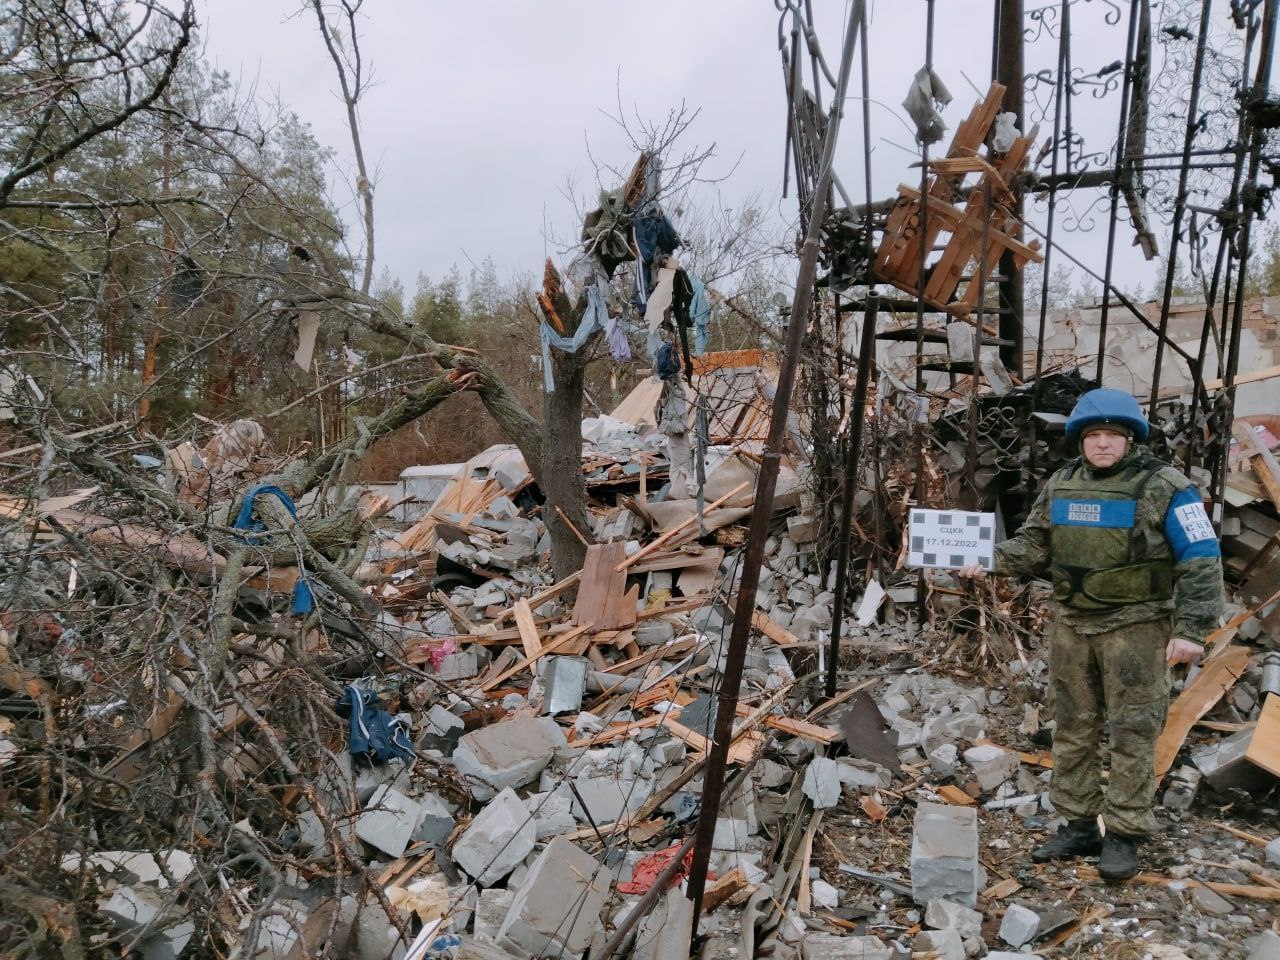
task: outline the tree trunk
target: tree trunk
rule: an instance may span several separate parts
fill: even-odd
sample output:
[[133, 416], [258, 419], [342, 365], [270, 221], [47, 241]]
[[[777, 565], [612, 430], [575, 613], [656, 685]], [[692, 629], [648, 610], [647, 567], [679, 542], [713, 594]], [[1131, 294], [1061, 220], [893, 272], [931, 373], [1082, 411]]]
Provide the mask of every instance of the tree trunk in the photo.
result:
[[552, 350], [552, 366], [555, 379], [555, 391], [544, 398], [543, 465], [540, 485], [545, 496], [543, 519], [551, 539], [553, 572], [558, 581], [583, 568], [587, 547], [570, 527], [570, 523], [583, 537], [590, 538], [590, 526], [586, 509], [586, 491], [582, 471], [581, 419], [587, 356], [598, 337], [598, 333], [575, 355]]

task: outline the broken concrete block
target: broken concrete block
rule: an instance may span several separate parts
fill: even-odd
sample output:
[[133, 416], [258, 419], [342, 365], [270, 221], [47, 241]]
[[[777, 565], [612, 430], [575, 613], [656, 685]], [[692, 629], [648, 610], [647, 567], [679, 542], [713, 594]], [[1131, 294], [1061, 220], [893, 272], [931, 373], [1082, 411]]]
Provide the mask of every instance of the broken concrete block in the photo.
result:
[[113, 890], [111, 896], [100, 902], [99, 909], [121, 931], [134, 931], [152, 923], [162, 914], [165, 904], [165, 896], [152, 887], [140, 885], [120, 885]]
[[1043, 960], [1039, 954], [1021, 952], [1001, 951], [993, 951], [986, 954], [985, 960]]
[[591, 666], [590, 661], [584, 657], [566, 656], [545, 657], [540, 663], [539, 670], [544, 689], [541, 713], [548, 715], [579, 711], [582, 703], [587, 673]]
[[750, 841], [751, 833], [747, 821], [740, 819], [722, 817], [717, 819], [715, 824], [712, 847], [716, 850], [739, 851], [750, 849]]
[[418, 824], [421, 813], [421, 805], [387, 784], [376, 790], [357, 821], [356, 834], [363, 841], [394, 858], [402, 855]]
[[832, 885], [820, 879], [814, 879], [811, 883], [811, 895], [813, 903], [817, 906], [826, 909], [837, 909], [840, 898], [839, 890]]
[[613, 872], [565, 838], [555, 838], [534, 863], [525, 882], [516, 893], [508, 913], [498, 933], [498, 941], [510, 944], [525, 956], [542, 957], [559, 957], [565, 953], [579, 954], [590, 945], [594, 932], [601, 924], [600, 915], [613, 883]]
[[1032, 941], [1039, 930], [1041, 921], [1039, 914], [1019, 904], [1011, 904], [1006, 911], [999, 929], [999, 937], [1011, 946], [1020, 947]]
[[962, 938], [956, 930], [948, 928], [944, 929], [922, 931], [912, 940], [912, 947], [914, 952], [933, 952], [938, 960], [965, 960], [966, 954], [964, 943]]
[[1198, 770], [1188, 765], [1182, 765], [1171, 772], [1166, 780], [1167, 786], [1162, 799], [1162, 805], [1169, 809], [1188, 811], [1194, 802], [1202, 776]]
[[669, 621], [656, 618], [640, 622], [634, 629], [634, 640], [642, 648], [664, 645], [675, 638], [675, 625]]
[[[154, 884], [161, 889], [169, 889], [169, 882], [161, 868], [161, 860], [173, 881], [180, 883], [195, 869], [195, 859], [183, 850], [174, 849], [155, 853], [127, 851], [104, 851], [88, 856], [85, 861], [87, 865], [122, 883], [134, 882]], [[62, 871], [77, 872], [82, 864], [80, 854], [69, 854], [64, 856], [60, 864]]]
[[951, 776], [955, 771], [958, 754], [958, 749], [954, 743], [941, 743], [927, 752], [926, 756], [935, 775], [942, 777]]
[[574, 777], [577, 791], [572, 808], [574, 816], [584, 823], [593, 821], [596, 825], [615, 822], [625, 813], [639, 808], [653, 791], [653, 780], [640, 778], [632, 779], [609, 775], [601, 776], [592, 776], [589, 770]]
[[442, 846], [454, 829], [456, 822], [452, 809], [444, 800], [434, 793], [428, 793], [419, 798], [421, 809], [418, 825], [414, 832], [413, 840], [438, 847]]
[[954, 929], [964, 940], [981, 936], [982, 914], [976, 910], [970, 909], [950, 900], [938, 898], [930, 901], [926, 908], [924, 919], [928, 926], [938, 929]]
[[841, 793], [841, 784], [840, 767], [835, 761], [825, 758], [815, 758], [807, 767], [802, 786], [803, 791], [817, 809], [831, 808], [838, 803]]
[[984, 791], [988, 792], [994, 790], [1007, 780], [1016, 774], [1020, 764], [1020, 760], [1017, 754], [994, 745], [980, 745], [965, 750], [963, 755], [965, 760], [973, 770]]
[[802, 947], [802, 960], [895, 960], [895, 951], [892, 946], [873, 936], [844, 936], [822, 933], [811, 933], [805, 936]]
[[798, 514], [787, 518], [787, 536], [795, 544], [811, 542], [817, 539], [818, 531], [818, 524], [814, 517]]
[[436, 675], [439, 680], [452, 681], [474, 677], [479, 673], [480, 667], [479, 655], [473, 651], [449, 653], [442, 658]]
[[520, 717], [486, 726], [462, 737], [452, 757], [460, 775], [468, 781], [476, 798], [483, 801], [504, 788], [522, 786], [534, 781], [552, 759], [555, 746], [544, 725], [537, 718]]
[[195, 930], [195, 923], [188, 919], [182, 919], [168, 923], [163, 929], [151, 934], [138, 943], [137, 948], [143, 960], [177, 960], [193, 937]]
[[838, 775], [842, 785], [866, 794], [874, 793], [878, 790], [888, 788], [892, 782], [892, 773], [880, 765], [856, 758], [842, 757], [835, 761], [838, 766]]
[[1267, 783], [1270, 775], [1246, 759], [1246, 752], [1255, 731], [1250, 727], [1192, 752], [1190, 761], [1216, 790], [1232, 788], [1247, 789]]
[[498, 932], [508, 913], [517, 891], [511, 889], [494, 887], [480, 890], [474, 912], [474, 934], [491, 941], [496, 941]]
[[677, 886], [668, 891], [666, 896], [638, 927], [632, 960], [666, 960], [687, 955], [692, 934], [693, 915], [693, 904]]
[[975, 906], [982, 881], [978, 852], [977, 812], [974, 808], [956, 807], [924, 801], [917, 807], [911, 853], [911, 869], [913, 897], [918, 904], [926, 905], [935, 898], [949, 899], [971, 908]]
[[578, 824], [572, 812], [572, 795], [565, 792], [554, 792], [533, 794], [528, 799], [527, 804], [534, 816], [538, 840], [577, 830]]
[[1248, 944], [1248, 960], [1280, 960], [1280, 936], [1267, 929]]
[[525, 805], [509, 787], [497, 794], [475, 818], [453, 846], [452, 859], [482, 886], [490, 886], [505, 876], [533, 850], [536, 840], [536, 829], [534, 821]]
[[1268, 843], [1265, 849], [1266, 862], [1270, 865], [1280, 867], [1280, 837], [1277, 837]]

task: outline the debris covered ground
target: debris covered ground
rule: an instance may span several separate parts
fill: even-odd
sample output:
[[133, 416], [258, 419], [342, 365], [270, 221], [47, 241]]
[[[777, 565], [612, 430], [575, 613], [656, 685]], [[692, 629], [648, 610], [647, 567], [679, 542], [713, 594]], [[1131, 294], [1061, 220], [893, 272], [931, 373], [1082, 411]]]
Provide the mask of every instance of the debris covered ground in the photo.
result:
[[[706, 461], [702, 507], [666, 497], [668, 439], [654, 428], [654, 384], [643, 384], [613, 414], [583, 421], [583, 465], [594, 528], [582, 570], [554, 583], [548, 565], [539, 493], [515, 448], [491, 448], [463, 466], [413, 524], [390, 522], [387, 498], [356, 491], [303, 498], [296, 519], [311, 530], [324, 521], [366, 529], [358, 549], [303, 556], [281, 527], [290, 515], [269, 491], [292, 465], [272, 460], [260, 430], [250, 421], [217, 430], [202, 450], [174, 449], [166, 467], [135, 457], [133, 467], [189, 500], [244, 496], [255, 506], [225, 527], [255, 588], [203, 615], [230, 637], [222, 665], [229, 699], [205, 710], [199, 693], [216, 667], [183, 606], [216, 585], [178, 572], [206, 560], [210, 545], [148, 525], [144, 517], [109, 519], [113, 497], [102, 486], [34, 502], [4, 501], [8, 537], [36, 539], [31, 556], [46, 597], [90, 579], [99, 598], [58, 611], [5, 614], [4, 741], [6, 801], [22, 812], [5, 837], [13, 870], [30, 877], [56, 864], [66, 896], [97, 901], [92, 915], [27, 901], [20, 908], [59, 922], [92, 925], [101, 941], [146, 957], [177, 956], [190, 941], [219, 944], [226, 956], [598, 956], [689, 839], [698, 805], [746, 520], [751, 516], [762, 413], [772, 360], [758, 351], [698, 358], [699, 388], [713, 400], [716, 428]], [[1048, 796], [1043, 599], [1037, 587], [960, 587], [944, 574], [899, 570], [866, 596], [847, 631], [839, 694], [820, 691], [834, 584], [821, 579], [803, 457], [787, 457], [775, 505], [700, 934], [702, 957], [1263, 956], [1280, 903], [1280, 843], [1276, 839], [1277, 665], [1256, 606], [1240, 606], [1171, 709], [1162, 793], [1167, 834], [1147, 851], [1147, 873], [1125, 887], [1103, 887], [1087, 866], [1032, 866], [1027, 850], [1056, 826]], [[685, 865], [616, 946], [639, 957], [685, 956], [693, 907], [678, 886]], [[126, 603], [112, 609], [111, 630], [95, 649], [79, 640], [106, 608], [106, 593], [142, 586], [131, 572], [150, 567], [162, 601], [162, 624], [134, 623], [172, 638], [165, 658], [144, 652]], [[273, 884], [267, 911], [247, 910], [242, 865], [253, 863]], [[206, 799], [195, 810], [175, 810], [167, 783], [195, 779]], [[148, 820], [113, 816], [113, 796], [146, 791]], [[1006, 622], [999, 648], [976, 644], [965, 624]], [[328, 599], [353, 583], [362, 622], [340, 616]], [[196, 717], [175, 723], [183, 704], [202, 706]], [[92, 542], [111, 569], [76, 545]]]

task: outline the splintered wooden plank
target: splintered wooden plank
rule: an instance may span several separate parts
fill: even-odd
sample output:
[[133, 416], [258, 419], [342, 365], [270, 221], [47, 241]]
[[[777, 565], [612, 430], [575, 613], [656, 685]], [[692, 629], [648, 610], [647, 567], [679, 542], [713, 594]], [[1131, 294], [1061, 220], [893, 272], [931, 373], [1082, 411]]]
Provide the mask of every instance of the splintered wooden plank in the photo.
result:
[[598, 630], [615, 630], [633, 625], [637, 618], [638, 585], [630, 591], [626, 591], [626, 551], [624, 541], [592, 545], [588, 547], [572, 621], [578, 624], [587, 624]]
[[946, 785], [938, 788], [938, 794], [947, 804], [962, 806], [972, 806], [976, 805], [976, 800], [960, 788], [954, 785]]
[[1272, 503], [1280, 510], [1280, 465], [1273, 454], [1264, 447], [1258, 444], [1252, 426], [1243, 421], [1235, 421], [1232, 425], [1232, 434], [1236, 439], [1242, 455], [1251, 457], [1250, 465]]
[[1167, 773], [1190, 730], [1244, 673], [1250, 661], [1250, 652], [1247, 648], [1231, 645], [1206, 660], [1201, 670], [1170, 707], [1165, 727], [1156, 744], [1155, 759], [1155, 773], [1158, 781]]
[[[764, 718], [762, 725], [790, 735], [825, 745], [829, 744], [839, 737], [838, 733], [822, 726], [801, 720], [779, 716], [770, 714]], [[736, 715], [744, 717], [751, 716], [751, 706], [739, 703], [736, 709]]]
[[765, 611], [757, 608], [752, 615], [752, 625], [763, 634], [779, 646], [790, 647], [796, 646], [800, 642], [796, 636], [771, 619]]
[[482, 692], [491, 691], [521, 671], [530, 667], [544, 656], [562, 650], [589, 630], [590, 625], [578, 627], [553, 639], [541, 648], [536, 655], [521, 660], [492, 678], [482, 683], [478, 689]]
[[[941, 231], [949, 228], [935, 219], [931, 207], [925, 217], [921, 217], [920, 204], [898, 204], [891, 212], [874, 262], [876, 271], [886, 280], [909, 292], [916, 292], [921, 270], [921, 250], [928, 251], [933, 248]], [[992, 84], [984, 100], [976, 104], [957, 129], [947, 153], [950, 158], [972, 156], [981, 145], [1000, 110], [1005, 88], [999, 84]], [[930, 197], [945, 200], [952, 195], [953, 177], [935, 175], [926, 190]], [[921, 226], [925, 228], [923, 243], [920, 234]]]
[[542, 644], [531, 607], [527, 599], [522, 598], [513, 606], [513, 611], [523, 648], [527, 658], [535, 658], [542, 648]]
[[[752, 759], [763, 742], [763, 737], [755, 731], [749, 731], [736, 736], [728, 752], [728, 763], [735, 765], [744, 765]], [[661, 723], [676, 737], [701, 754], [710, 754], [711, 740], [679, 723], [668, 714], [664, 714]]]
[[1272, 695], [1266, 697], [1246, 753], [1246, 759], [1275, 776], [1280, 777], [1280, 696]]

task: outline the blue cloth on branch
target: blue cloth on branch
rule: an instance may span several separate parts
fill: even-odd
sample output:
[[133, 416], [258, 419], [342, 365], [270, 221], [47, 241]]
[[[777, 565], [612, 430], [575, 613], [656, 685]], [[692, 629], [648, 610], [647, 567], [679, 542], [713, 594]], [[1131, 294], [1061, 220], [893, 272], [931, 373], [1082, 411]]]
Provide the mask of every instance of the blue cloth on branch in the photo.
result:
[[700, 356], [705, 352], [708, 343], [709, 325], [711, 314], [711, 305], [706, 286], [700, 279], [690, 276], [690, 281], [693, 293], [689, 308], [689, 313], [694, 327], [695, 343], [694, 354]]
[[555, 387], [550, 358], [550, 347], [569, 353], [577, 353], [595, 330], [605, 327], [609, 319], [606, 303], [601, 284], [597, 281], [586, 287], [587, 306], [573, 337], [560, 336], [543, 318], [540, 325], [540, 331], [545, 393], [554, 393]]
[[[264, 484], [252, 488], [245, 495], [239, 512], [233, 525], [234, 529], [257, 533], [265, 531], [268, 527], [253, 515], [254, 502], [259, 495], [276, 496], [292, 517], [297, 518], [297, 509], [291, 498], [279, 486]], [[299, 577], [295, 585], [292, 601], [291, 612], [296, 615], [306, 615], [314, 610], [314, 594], [299, 560]], [[263, 538], [254, 536], [244, 536], [238, 538], [241, 542], [252, 545], [260, 544]]]

